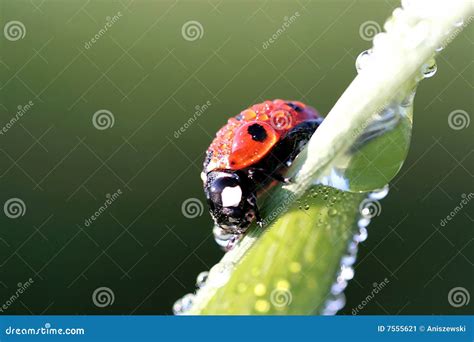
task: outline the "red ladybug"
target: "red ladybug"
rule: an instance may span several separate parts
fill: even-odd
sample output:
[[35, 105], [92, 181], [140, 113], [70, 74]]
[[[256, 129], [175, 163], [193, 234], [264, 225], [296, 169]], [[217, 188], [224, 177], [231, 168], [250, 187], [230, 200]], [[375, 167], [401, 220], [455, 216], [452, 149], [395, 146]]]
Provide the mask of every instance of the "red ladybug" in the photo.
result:
[[204, 189], [212, 217], [217, 225], [224, 230], [236, 234], [243, 233], [255, 218], [258, 224], [262, 223], [259, 213], [256, 200], [258, 194], [275, 180], [282, 182], [289, 182], [282, 174], [292, 162], [308, 141], [322, 121], [315, 109], [296, 101], [286, 101], [278, 99], [254, 105], [228, 120], [227, 124], [221, 128], [208, 149], [201, 176], [204, 183]]

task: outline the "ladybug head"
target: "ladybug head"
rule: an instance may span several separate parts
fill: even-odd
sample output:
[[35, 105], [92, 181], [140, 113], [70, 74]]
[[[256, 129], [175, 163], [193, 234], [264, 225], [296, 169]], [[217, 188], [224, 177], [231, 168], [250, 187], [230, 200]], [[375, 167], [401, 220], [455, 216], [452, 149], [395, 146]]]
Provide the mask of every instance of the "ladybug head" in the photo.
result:
[[243, 232], [251, 223], [255, 219], [256, 213], [256, 197], [251, 185], [247, 177], [244, 173], [233, 170], [221, 170], [219, 171], [212, 171], [208, 173], [204, 185], [204, 189], [210, 209], [210, 212], [216, 224], [222, 228], [237, 233]]

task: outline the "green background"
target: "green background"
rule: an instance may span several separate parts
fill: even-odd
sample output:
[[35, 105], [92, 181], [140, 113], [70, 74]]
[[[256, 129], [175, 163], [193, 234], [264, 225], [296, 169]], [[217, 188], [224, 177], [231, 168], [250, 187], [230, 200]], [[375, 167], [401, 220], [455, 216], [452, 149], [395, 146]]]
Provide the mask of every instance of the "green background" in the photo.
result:
[[[25, 201], [26, 213], [15, 220], [0, 214], [0, 306], [31, 276], [35, 283], [4, 312], [11, 314], [170, 314], [174, 300], [193, 290], [196, 274], [211, 267], [222, 255], [211, 235], [211, 220], [206, 211], [192, 220], [183, 216], [180, 205], [188, 198], [204, 199], [200, 174], [204, 151], [219, 127], [249, 104], [273, 98], [297, 99], [314, 106], [325, 115], [356, 74], [354, 63], [358, 54], [372, 44], [359, 36], [360, 25], [371, 19], [381, 25], [398, 3], [394, 1], [139, 1], [38, 1], [0, 0], [0, 26], [16, 19], [26, 26], [25, 38], [13, 42], [0, 35], [0, 127], [14, 117], [17, 106], [33, 101], [34, 106], [0, 138], [0, 204], [15, 196]], [[439, 56], [437, 76], [420, 84], [415, 101], [413, 141], [407, 160], [382, 205], [382, 213], [369, 225], [369, 238], [360, 248], [355, 277], [346, 291], [347, 305], [341, 314], [349, 314], [372, 291], [373, 283], [389, 279], [389, 283], [359, 314], [472, 314], [472, 304], [455, 309], [448, 302], [448, 292], [455, 287], [464, 287], [473, 295], [473, 212], [471, 203], [443, 228], [439, 222], [462, 200], [461, 194], [473, 192], [473, 125], [454, 131], [448, 124], [448, 113], [460, 109], [472, 116], [474, 75], [473, 56], [474, 33], [471, 25]], [[104, 308], [96, 307], [91, 298], [95, 288], [107, 286], [115, 293], [115, 303]], [[92, 115], [101, 108], [113, 112], [114, 126], [102, 131], [93, 127]], [[194, 41], [184, 40], [180, 28], [191, 19], [202, 23], [203, 37]], [[117, 188], [124, 193], [91, 225], [85, 228], [84, 223]], [[295, 11], [301, 16], [266, 50], [262, 46]], [[212, 104], [178, 139], [173, 134], [193, 116], [196, 105]], [[88, 49], [83, 46], [120, 10], [122, 17]]]

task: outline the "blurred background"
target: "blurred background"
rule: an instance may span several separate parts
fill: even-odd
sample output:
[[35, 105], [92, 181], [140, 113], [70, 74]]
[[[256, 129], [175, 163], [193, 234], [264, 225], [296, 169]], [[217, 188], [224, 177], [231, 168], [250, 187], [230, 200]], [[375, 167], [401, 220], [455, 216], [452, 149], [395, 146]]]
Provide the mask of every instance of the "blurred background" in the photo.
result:
[[[251, 104], [273, 98], [297, 99], [313, 106], [325, 115], [354, 77], [356, 55], [371, 46], [371, 38], [398, 5], [398, 1], [352, 0], [245, 1], [241, 0], [160, 1], [142, 0], [100, 1], [1, 0], [0, 7], [0, 103], [0, 221], [0, 307], [5, 314], [170, 314], [174, 300], [194, 290], [196, 274], [213, 266], [222, 256], [211, 234], [212, 223], [205, 207], [200, 174], [204, 153], [214, 135], [226, 120]], [[340, 313], [350, 315], [359, 304], [366, 302], [359, 314], [473, 314], [472, 303], [454, 304], [448, 300], [449, 291], [460, 286], [467, 295], [473, 294], [473, 204], [468, 202], [443, 224], [443, 220], [473, 192], [473, 124], [469, 124], [473, 110], [474, 34], [472, 24], [439, 56], [436, 76], [421, 83], [415, 99], [413, 142], [406, 163], [392, 184], [389, 196], [382, 201], [382, 212], [369, 226], [369, 238], [360, 248], [355, 277], [346, 291], [347, 305]], [[388, 285], [371, 300], [366, 301], [374, 286], [388, 278]], [[182, 206], [192, 200], [197, 211], [183, 213]], [[103, 290], [107, 299], [104, 304], [96, 296]], [[463, 120], [453, 123], [454, 114]]]

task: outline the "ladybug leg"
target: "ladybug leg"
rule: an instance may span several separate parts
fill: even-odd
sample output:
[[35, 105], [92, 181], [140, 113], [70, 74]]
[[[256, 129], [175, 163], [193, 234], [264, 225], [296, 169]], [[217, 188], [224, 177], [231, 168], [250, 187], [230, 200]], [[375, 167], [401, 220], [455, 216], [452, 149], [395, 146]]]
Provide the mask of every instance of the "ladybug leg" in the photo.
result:
[[263, 228], [263, 223], [264, 223], [260, 215], [260, 214], [259, 210], [257, 206], [255, 206], [255, 210], [256, 224], [257, 224], [259, 228]]
[[[249, 177], [254, 180], [259, 176], [261, 177], [263, 175], [264, 177], [268, 177], [272, 179], [285, 184], [289, 184], [291, 183], [291, 179], [287, 177], [284, 177], [282, 174], [274, 172], [275, 173], [270, 173], [266, 172], [266, 170], [262, 168], [252, 168], [248, 170]], [[258, 173], [260, 175], [255, 175]]]
[[284, 176], [278, 173], [274, 173], [270, 175], [268, 175], [268, 176], [282, 183], [287, 184], [291, 184], [292, 182], [291, 178], [287, 177]]

